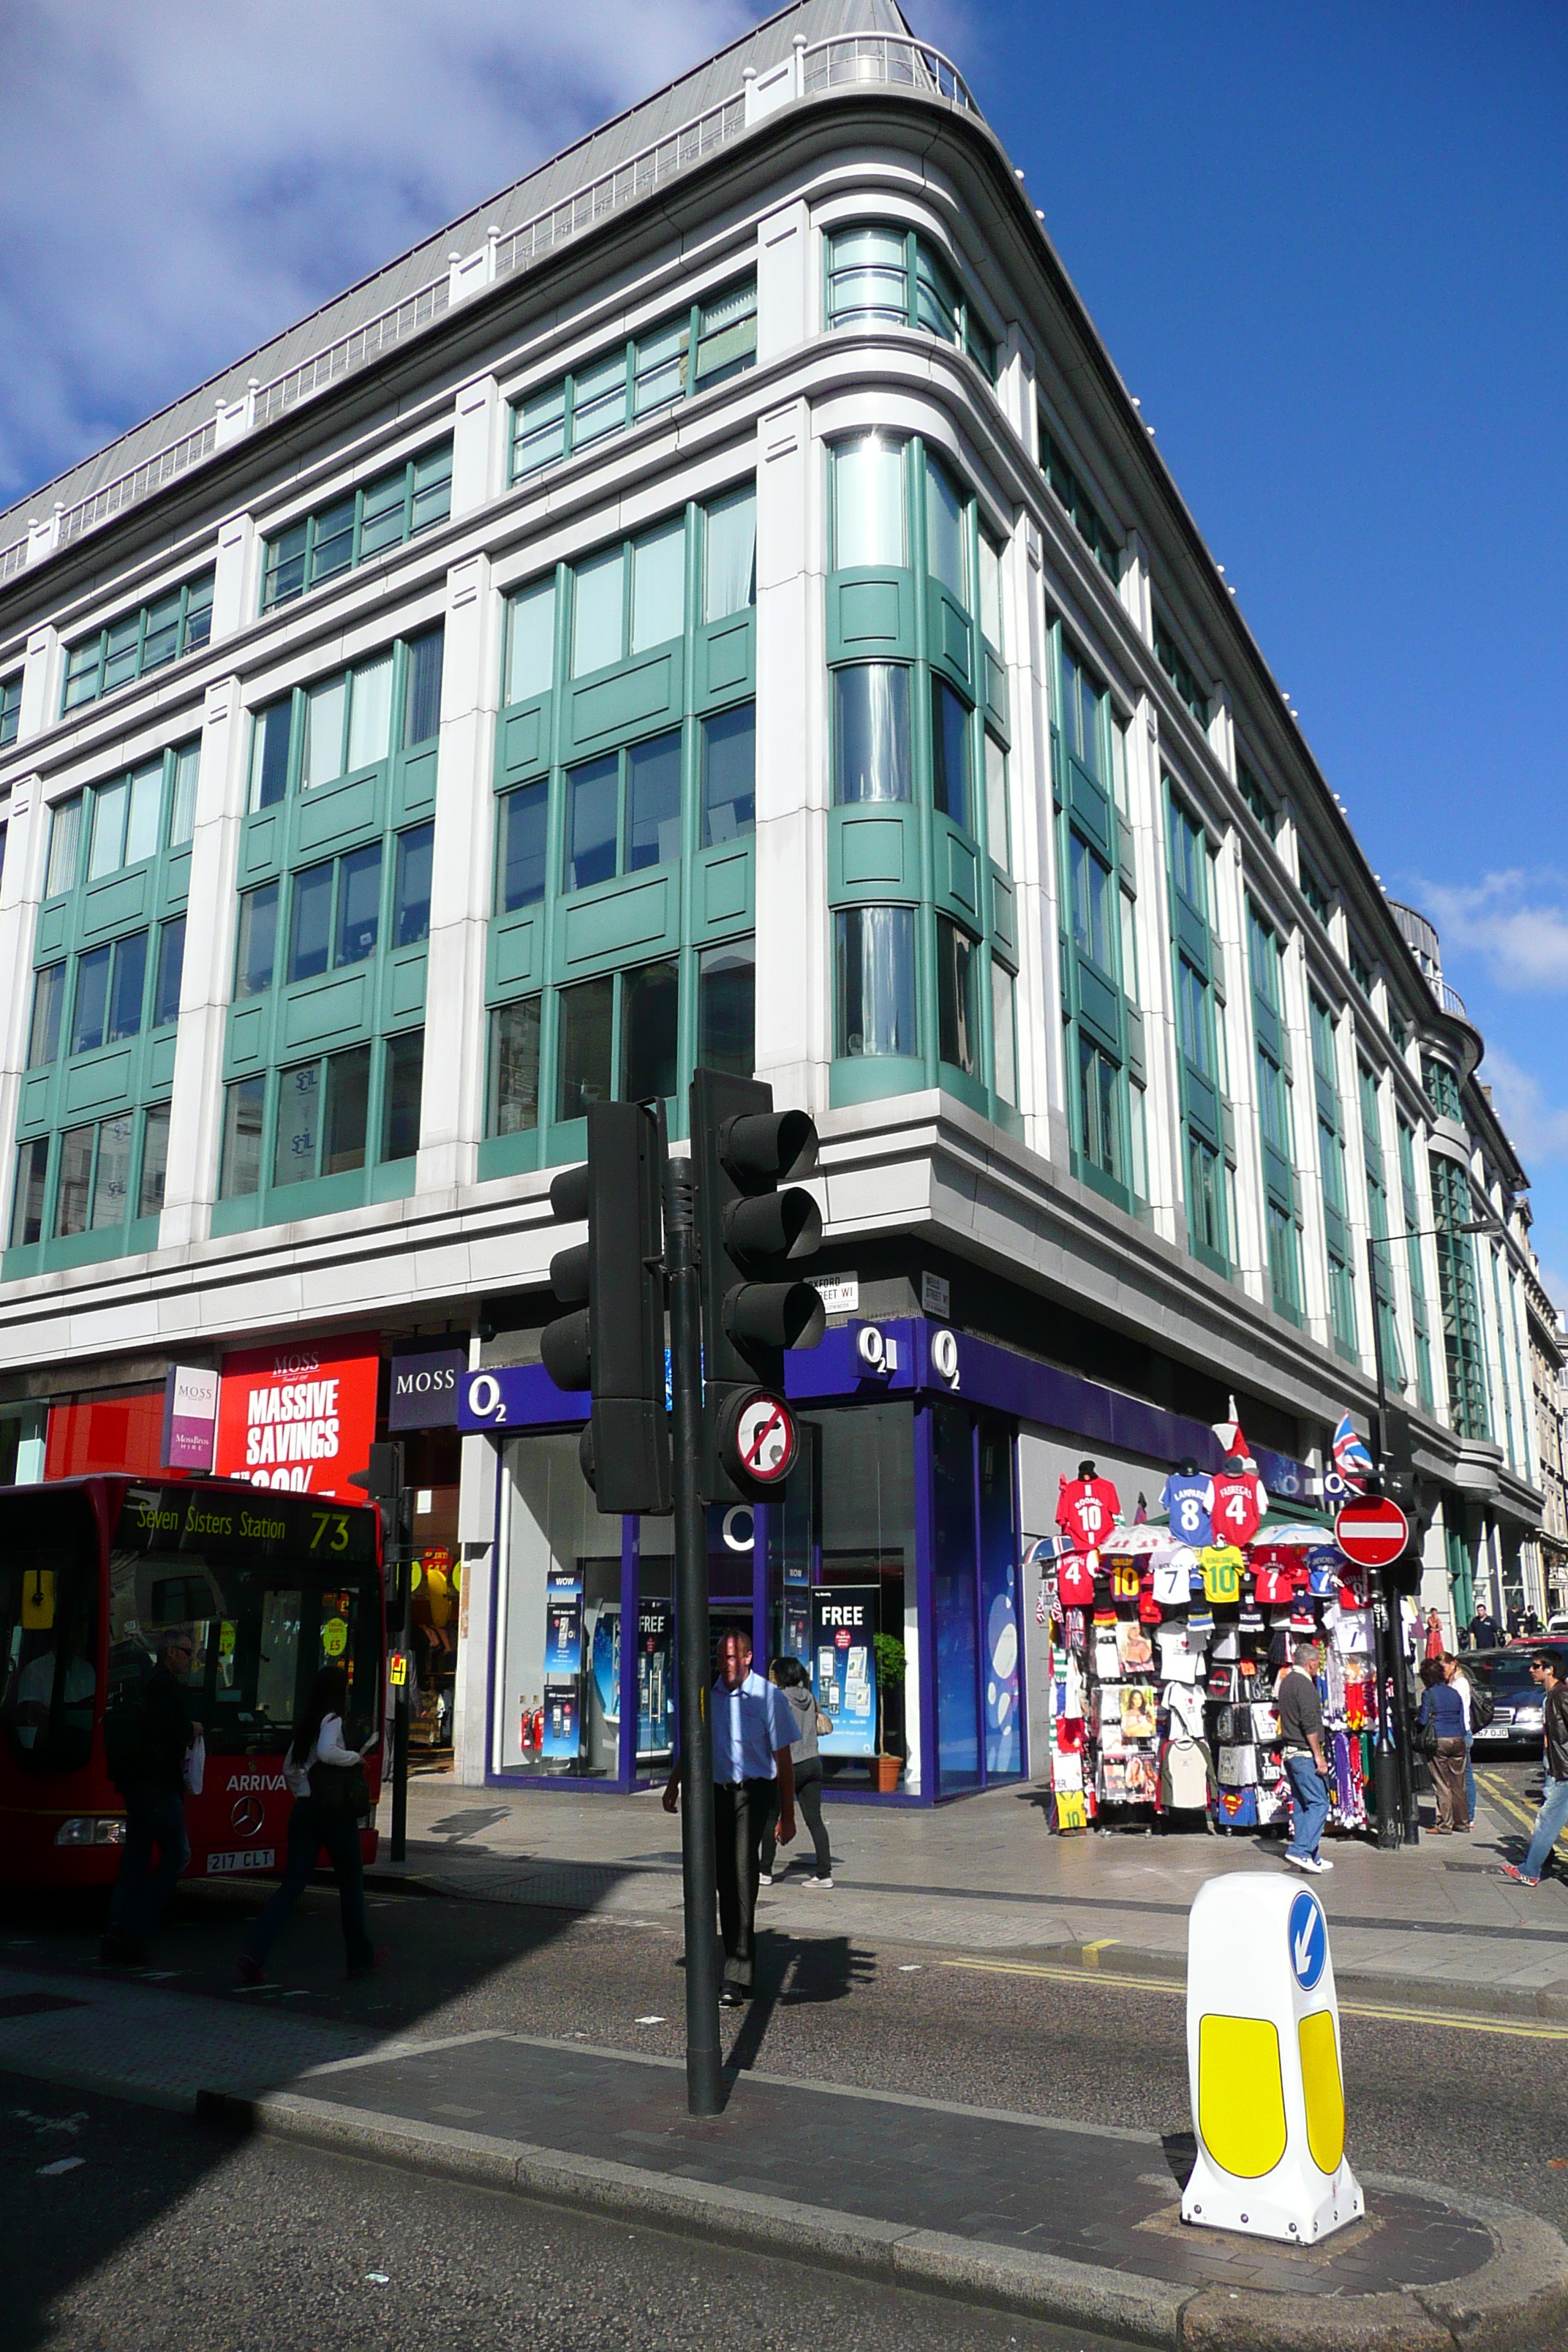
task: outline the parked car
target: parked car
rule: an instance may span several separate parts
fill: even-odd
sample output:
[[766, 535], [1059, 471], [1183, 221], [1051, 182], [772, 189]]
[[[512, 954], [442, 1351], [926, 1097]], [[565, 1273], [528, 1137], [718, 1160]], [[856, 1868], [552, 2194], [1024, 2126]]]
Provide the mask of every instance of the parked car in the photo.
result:
[[1547, 1622], [1547, 1631], [1549, 1635], [1562, 1634], [1568, 1635], [1568, 1613], [1559, 1613], [1550, 1616]]
[[1521, 1751], [1538, 1756], [1542, 1745], [1543, 1694], [1537, 1688], [1530, 1671], [1530, 1659], [1543, 1648], [1556, 1652], [1568, 1672], [1568, 1639], [1538, 1637], [1516, 1642], [1499, 1651], [1465, 1653], [1461, 1661], [1463, 1671], [1475, 1684], [1484, 1686], [1494, 1700], [1493, 1723], [1475, 1734], [1475, 1753]]

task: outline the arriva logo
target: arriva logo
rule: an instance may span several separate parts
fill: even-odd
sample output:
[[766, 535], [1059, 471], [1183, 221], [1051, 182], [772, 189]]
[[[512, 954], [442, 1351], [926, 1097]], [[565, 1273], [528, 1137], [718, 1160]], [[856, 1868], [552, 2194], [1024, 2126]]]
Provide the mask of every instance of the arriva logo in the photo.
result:
[[236, 1796], [245, 1793], [265, 1793], [282, 1790], [285, 1785], [282, 1771], [269, 1774], [251, 1772], [232, 1775], [229, 1785], [231, 1794]]

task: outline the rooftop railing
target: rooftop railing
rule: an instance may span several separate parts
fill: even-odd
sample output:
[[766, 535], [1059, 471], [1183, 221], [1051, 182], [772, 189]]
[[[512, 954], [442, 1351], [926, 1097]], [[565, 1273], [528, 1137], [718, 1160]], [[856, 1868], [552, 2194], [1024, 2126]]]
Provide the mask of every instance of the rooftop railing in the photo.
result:
[[[725, 99], [497, 239], [485, 283], [524, 270], [742, 136], [750, 125], [744, 91]], [[859, 35], [800, 45], [792, 69], [796, 78], [790, 97], [813, 97], [861, 83], [910, 91], [953, 105], [983, 121], [969, 88], [950, 60], [924, 43], [895, 35]], [[253, 387], [247, 425], [267, 425], [435, 322], [449, 308], [452, 280], [449, 269], [297, 365]], [[47, 553], [66, 546], [184, 474], [213, 453], [218, 440], [215, 416], [69, 507], [60, 508]], [[31, 525], [0, 551], [0, 585], [26, 567], [35, 533]]]

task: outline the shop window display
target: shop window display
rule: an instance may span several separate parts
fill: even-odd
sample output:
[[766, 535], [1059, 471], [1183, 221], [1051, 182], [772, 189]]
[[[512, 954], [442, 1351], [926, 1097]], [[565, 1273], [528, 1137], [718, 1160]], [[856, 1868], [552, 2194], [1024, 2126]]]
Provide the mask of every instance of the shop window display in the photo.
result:
[[586, 1778], [616, 1777], [618, 1766], [618, 1703], [613, 1722], [607, 1718], [595, 1670], [595, 1650], [616, 1637], [622, 1582], [621, 1521], [600, 1516], [578, 1460], [578, 1433], [537, 1433], [506, 1447], [504, 1472], [503, 1583], [500, 1628], [505, 1696], [495, 1730], [495, 1767]]
[[1036, 1545], [1030, 1557], [1042, 1572], [1036, 1617], [1051, 1631], [1052, 1780], [1057, 1829], [1163, 1823], [1166, 1827], [1287, 1831], [1290, 1811], [1274, 1690], [1297, 1643], [1315, 1638], [1324, 1645], [1321, 1686], [1333, 1795], [1332, 1826], [1363, 1830], [1370, 1808], [1375, 1686], [1366, 1577], [1339, 1551], [1327, 1528], [1275, 1513], [1237, 1430], [1225, 1468], [1212, 1476], [1189, 1459], [1173, 1467], [1160, 1499], [1165, 1523], [1124, 1524], [1116, 1490], [1088, 1460], [1060, 1484], [1057, 1537]]

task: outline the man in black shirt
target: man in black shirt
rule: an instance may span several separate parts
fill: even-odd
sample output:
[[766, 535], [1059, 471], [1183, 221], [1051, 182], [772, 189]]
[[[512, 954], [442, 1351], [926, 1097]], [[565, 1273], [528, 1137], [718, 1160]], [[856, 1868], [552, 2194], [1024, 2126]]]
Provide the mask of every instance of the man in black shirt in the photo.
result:
[[1491, 1650], [1500, 1645], [1500, 1629], [1490, 1618], [1484, 1605], [1480, 1603], [1476, 1609], [1469, 1625], [1470, 1646], [1477, 1650]]
[[1305, 1640], [1296, 1645], [1293, 1664], [1280, 1676], [1276, 1692], [1284, 1765], [1292, 1797], [1292, 1835], [1284, 1859], [1291, 1865], [1312, 1875], [1332, 1871], [1333, 1864], [1319, 1854], [1319, 1843], [1332, 1803], [1326, 1771], [1321, 1704], [1316, 1678], [1322, 1658], [1318, 1643]]
[[1530, 1661], [1532, 1678], [1543, 1694], [1544, 1794], [1535, 1822], [1531, 1844], [1522, 1864], [1503, 1864], [1503, 1874], [1529, 1887], [1536, 1886], [1549, 1862], [1558, 1836], [1568, 1824], [1568, 1683], [1563, 1680], [1561, 1654], [1543, 1649]]
[[[149, 1941], [173, 1889], [191, 1857], [184, 1820], [184, 1760], [203, 1726], [191, 1720], [181, 1681], [192, 1664], [194, 1641], [189, 1628], [176, 1628], [160, 1638], [158, 1662], [144, 1684], [128, 1731], [125, 1755], [117, 1769], [117, 1780], [126, 1801], [126, 1835], [101, 1955], [107, 1961], [137, 1965], [149, 1958]], [[156, 1870], [151, 1866], [153, 1847], [160, 1853]]]

